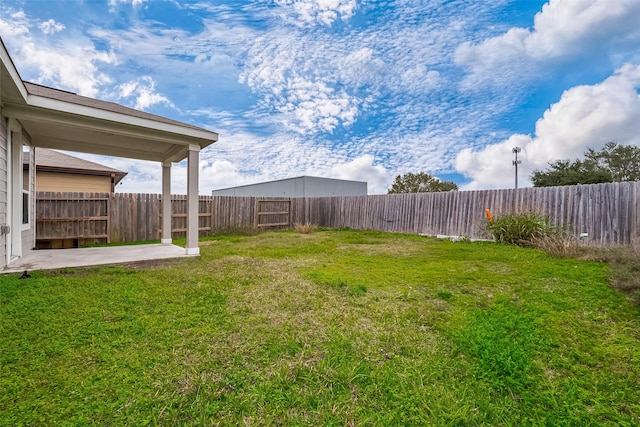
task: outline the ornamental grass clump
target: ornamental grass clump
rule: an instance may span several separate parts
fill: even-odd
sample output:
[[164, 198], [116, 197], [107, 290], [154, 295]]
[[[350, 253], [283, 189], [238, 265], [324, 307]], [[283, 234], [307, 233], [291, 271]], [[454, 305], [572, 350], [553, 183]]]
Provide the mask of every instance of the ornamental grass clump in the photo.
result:
[[534, 238], [531, 242], [532, 246], [544, 250], [549, 256], [560, 258], [575, 258], [579, 257], [583, 248], [581, 248], [578, 238], [569, 229], [555, 229], [543, 236]]
[[317, 226], [315, 224], [307, 223], [303, 224], [301, 223], [297, 223], [293, 226], [295, 227], [295, 231], [300, 234], [309, 234], [314, 232], [317, 230]]
[[492, 221], [488, 222], [485, 229], [491, 234], [496, 242], [524, 246], [530, 246], [533, 240], [538, 239], [553, 233], [554, 229], [550, 224], [549, 218], [535, 213], [520, 213], [516, 214], [509, 214], [496, 218], [492, 218]]

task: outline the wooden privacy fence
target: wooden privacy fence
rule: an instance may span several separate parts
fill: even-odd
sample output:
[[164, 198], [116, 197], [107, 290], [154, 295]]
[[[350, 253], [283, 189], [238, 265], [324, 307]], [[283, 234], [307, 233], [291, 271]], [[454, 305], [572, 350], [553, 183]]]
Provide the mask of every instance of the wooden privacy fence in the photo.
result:
[[[82, 193], [38, 192], [36, 196], [36, 235], [37, 247], [43, 248], [80, 246], [95, 243], [148, 241], [160, 239], [162, 222], [161, 195], [157, 194], [107, 193]], [[200, 196], [199, 201], [199, 232], [202, 237], [217, 232], [236, 232], [250, 228], [269, 229], [290, 228], [293, 224], [292, 220], [291, 199], [276, 198], [268, 199]], [[172, 195], [172, 237], [185, 237], [187, 225], [187, 195]]]
[[[294, 198], [294, 221], [304, 221], [328, 227], [346, 227], [397, 232], [466, 236], [473, 238], [484, 238], [491, 237], [483, 230], [486, 223], [485, 209], [490, 209], [494, 217], [509, 213], [536, 213], [549, 217], [553, 225], [567, 228], [577, 236], [583, 233], [588, 235], [582, 240], [586, 244], [600, 246], [640, 244], [640, 182], [616, 183], [555, 187], [451, 192], [301, 199]], [[295, 214], [302, 210], [308, 213], [304, 218]]]
[[[488, 237], [483, 229], [486, 222], [485, 210], [489, 208], [495, 217], [508, 213], [536, 213], [549, 216], [554, 225], [566, 227], [577, 235], [585, 232], [588, 236], [583, 241], [587, 244], [601, 246], [640, 244], [640, 181], [576, 186], [409, 194], [315, 198], [268, 198], [217, 196], [201, 196], [199, 203], [199, 228], [201, 237], [216, 232], [235, 232], [248, 229], [275, 229], [290, 228], [296, 223], [310, 223], [327, 227], [341, 227], [434, 235], [457, 235], [478, 238]], [[37, 241], [57, 239], [78, 239], [78, 245], [95, 241], [126, 242], [160, 239], [161, 209], [161, 196], [156, 194], [54, 193], [38, 193], [36, 211], [36, 237]], [[186, 229], [186, 196], [172, 196], [172, 237], [183, 237]]]
[[[36, 238], [40, 247], [70, 247], [94, 242], [111, 241], [110, 235], [111, 225], [110, 219], [111, 205], [111, 198], [109, 194], [78, 193], [57, 193], [41, 192], [36, 195]], [[75, 238], [80, 240], [74, 242]], [[62, 198], [61, 194], [66, 194]]]

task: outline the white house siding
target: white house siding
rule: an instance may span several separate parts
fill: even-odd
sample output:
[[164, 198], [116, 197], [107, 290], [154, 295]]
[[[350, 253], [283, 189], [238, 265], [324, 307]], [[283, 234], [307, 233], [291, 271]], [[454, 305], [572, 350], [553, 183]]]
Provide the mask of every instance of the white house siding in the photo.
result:
[[[7, 166], [7, 133], [8, 121], [4, 116], [0, 115], [0, 225], [6, 225], [8, 220], [7, 213], [8, 206], [7, 197], [7, 179], [8, 175]], [[35, 190], [35, 166], [34, 168], [35, 161], [34, 150], [31, 148], [29, 163], [30, 161], [29, 186], [30, 192], [29, 227], [21, 231], [22, 247], [22, 257], [30, 252], [35, 246]], [[0, 268], [6, 267], [6, 240], [10, 236], [0, 233]], [[24, 143], [30, 143], [29, 136], [23, 133], [23, 138]], [[16, 232], [13, 228], [11, 231]]]
[[[7, 120], [0, 113], [0, 225], [6, 224], [7, 220], [7, 143], [6, 139], [7, 131]], [[6, 264], [6, 235], [0, 233], [0, 268], [3, 268]]]

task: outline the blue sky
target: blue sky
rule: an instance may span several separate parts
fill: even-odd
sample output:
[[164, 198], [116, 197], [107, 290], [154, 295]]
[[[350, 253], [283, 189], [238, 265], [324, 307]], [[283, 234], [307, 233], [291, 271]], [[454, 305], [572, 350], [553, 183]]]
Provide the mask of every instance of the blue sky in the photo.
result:
[[[23, 79], [115, 102], [217, 131], [221, 140], [201, 152], [200, 194], [219, 188], [302, 175], [309, 175], [368, 181], [370, 194], [385, 193], [397, 174], [424, 171], [459, 184], [462, 189], [505, 188], [513, 187], [512, 147], [521, 146], [520, 186], [531, 185], [527, 176], [554, 160], [579, 158], [588, 146], [597, 149], [610, 140], [640, 146], [640, 0], [376, 0], [251, 0], [217, 1], [126, 0], [0, 1], [0, 33]], [[160, 192], [160, 167], [153, 163], [88, 155], [80, 156], [130, 172], [118, 192]], [[174, 192], [185, 192], [185, 164], [174, 167]]]

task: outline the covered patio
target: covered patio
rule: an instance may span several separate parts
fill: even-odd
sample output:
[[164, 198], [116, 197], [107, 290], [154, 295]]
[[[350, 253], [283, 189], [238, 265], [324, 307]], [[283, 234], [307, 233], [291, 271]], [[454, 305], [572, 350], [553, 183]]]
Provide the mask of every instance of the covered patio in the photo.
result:
[[[158, 162], [158, 180], [162, 182], [162, 204], [161, 245], [145, 245], [144, 249], [129, 247], [119, 247], [94, 249], [60, 250], [50, 254], [20, 246], [20, 235], [14, 231], [14, 237], [6, 239], [6, 272], [16, 270], [44, 268], [54, 260], [58, 267], [94, 264], [107, 254], [108, 263], [126, 262], [133, 256], [142, 256], [139, 251], [146, 252], [145, 259], [152, 256], [158, 258], [199, 255], [198, 238], [199, 154], [202, 149], [217, 141], [217, 133], [185, 123], [140, 111], [117, 104], [85, 97], [69, 92], [22, 81], [2, 44], [2, 69], [0, 74], [2, 91], [2, 114], [9, 122], [7, 137], [10, 155], [6, 167], [16, 178], [8, 181], [8, 230], [21, 230], [18, 214], [22, 208], [22, 145], [34, 148], [36, 157], [38, 147]], [[187, 217], [186, 246], [182, 248], [172, 245], [171, 226], [171, 164], [187, 160]]]

